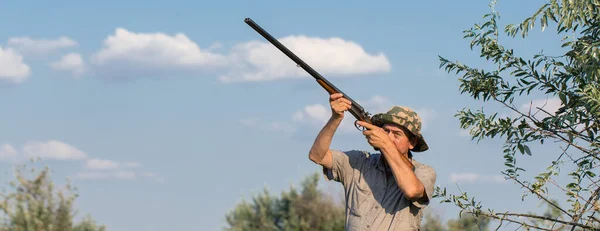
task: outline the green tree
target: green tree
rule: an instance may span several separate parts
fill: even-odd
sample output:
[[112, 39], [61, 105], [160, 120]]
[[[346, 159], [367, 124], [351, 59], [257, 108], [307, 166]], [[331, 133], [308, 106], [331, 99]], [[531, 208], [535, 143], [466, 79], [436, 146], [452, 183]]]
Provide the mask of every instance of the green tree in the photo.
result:
[[447, 231], [484, 231], [488, 230], [490, 219], [486, 218], [487, 217], [468, 215], [464, 215], [457, 219], [449, 220], [447, 223]]
[[423, 222], [421, 226], [421, 230], [426, 231], [446, 231], [445, 227], [444, 227], [440, 218], [439, 215], [433, 213], [428, 210], [429, 211], [424, 212]]
[[280, 197], [272, 196], [266, 188], [262, 193], [253, 197], [252, 203], [243, 201], [234, 208], [231, 212], [226, 215], [226, 219], [229, 226], [225, 230], [246, 230], [250, 231], [255, 230], [267, 231], [274, 230], [344, 230], [345, 213], [343, 204], [332, 200], [332, 196], [318, 189], [318, 184], [319, 174], [315, 173], [306, 178], [302, 183], [302, 187], [299, 191], [292, 187], [287, 191], [282, 192]]
[[[546, 230], [566, 229], [573, 230], [592, 229], [600, 227], [599, 180], [597, 176], [600, 150], [598, 137], [600, 108], [600, 93], [598, 79], [600, 75], [600, 39], [600, 0], [573, 0], [565, 1], [549, 0], [529, 17], [517, 24], [508, 24], [500, 32], [498, 24], [500, 17], [495, 9], [496, 1], [491, 2], [491, 12], [483, 16], [485, 21], [464, 32], [464, 37], [471, 40], [470, 48], [479, 47], [480, 56], [494, 67], [486, 69], [474, 67], [440, 57], [440, 68], [463, 75], [459, 77], [461, 94], [468, 94], [475, 100], [490, 104], [495, 103], [514, 112], [517, 116], [498, 116], [499, 111], [465, 108], [456, 114], [463, 129], [469, 129], [473, 140], [491, 139], [497, 137], [504, 139], [503, 155], [506, 167], [501, 173], [524, 189], [524, 196], [531, 195], [550, 206], [550, 213], [520, 213], [513, 211], [496, 212], [491, 209], [484, 209], [480, 202], [468, 196], [466, 192], [456, 195], [447, 192], [446, 188], [436, 188], [436, 197], [441, 198], [442, 202], [455, 204], [461, 211], [490, 218], [505, 224], [511, 223], [527, 229], [532, 228]], [[563, 38], [558, 54], [548, 54], [540, 52], [529, 59], [517, 56], [514, 51], [500, 44], [499, 38], [501, 34], [507, 39], [528, 38], [530, 30], [534, 29], [537, 24], [543, 32], [552, 26], [556, 28], [556, 33]], [[520, 155], [533, 155], [530, 146], [549, 144], [548, 140], [560, 146], [553, 157], [550, 153], [542, 153], [549, 157], [547, 169], [530, 179], [520, 176], [526, 170], [516, 162]], [[559, 98], [561, 104], [558, 110], [552, 111], [539, 107], [523, 110], [515, 104], [515, 100], [523, 100], [536, 94]], [[551, 197], [564, 194], [563, 206]], [[559, 177], [570, 179], [560, 184]]]
[[458, 218], [448, 220], [444, 226], [439, 216], [428, 210], [425, 211], [429, 211], [424, 214], [424, 219], [421, 226], [421, 231], [484, 231], [489, 230], [489, 223], [490, 219], [486, 217], [481, 216], [477, 217], [470, 214], [464, 215]]
[[48, 166], [38, 172], [33, 168], [28, 171], [34, 175], [30, 179], [25, 174], [26, 165], [18, 165], [15, 171], [15, 175], [16, 179], [9, 184], [13, 190], [4, 190], [1, 196], [0, 209], [5, 218], [3, 224], [0, 224], [0, 231], [104, 231], [106, 227], [97, 225], [89, 216], [80, 222], [74, 225], [74, 220], [73, 203], [77, 196], [74, 189], [68, 182], [65, 190], [55, 190], [55, 186], [51, 179]]

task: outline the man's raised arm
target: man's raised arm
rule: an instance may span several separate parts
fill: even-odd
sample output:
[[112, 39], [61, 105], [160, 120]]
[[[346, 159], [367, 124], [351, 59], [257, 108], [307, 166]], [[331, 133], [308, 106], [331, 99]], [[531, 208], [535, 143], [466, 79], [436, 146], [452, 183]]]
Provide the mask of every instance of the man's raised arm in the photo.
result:
[[316, 138], [310, 150], [309, 155], [309, 159], [315, 163], [320, 165], [331, 170], [332, 166], [332, 156], [330, 146], [333, 136], [338, 128], [342, 121], [344, 116], [344, 112], [351, 108], [351, 103], [348, 99], [343, 98], [341, 93], [331, 94], [329, 100], [332, 112], [332, 116], [331, 117], [319, 133]]

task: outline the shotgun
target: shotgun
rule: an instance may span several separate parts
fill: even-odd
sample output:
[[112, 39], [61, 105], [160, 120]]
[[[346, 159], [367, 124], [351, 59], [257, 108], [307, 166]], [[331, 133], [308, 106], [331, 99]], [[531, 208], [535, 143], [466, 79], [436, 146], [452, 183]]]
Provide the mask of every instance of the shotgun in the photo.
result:
[[287, 56], [295, 62], [298, 66], [302, 68], [312, 76], [315, 78], [315, 79], [329, 94], [342, 93], [344, 98], [348, 99], [351, 103], [351, 109], [348, 111], [357, 119], [354, 124], [357, 129], [364, 131], [363, 127], [357, 124], [357, 121], [363, 121], [371, 124], [371, 114], [363, 109], [364, 108], [344, 93], [320, 74], [298, 57], [286, 47], [251, 19], [246, 17], [245, 22], [246, 23]]

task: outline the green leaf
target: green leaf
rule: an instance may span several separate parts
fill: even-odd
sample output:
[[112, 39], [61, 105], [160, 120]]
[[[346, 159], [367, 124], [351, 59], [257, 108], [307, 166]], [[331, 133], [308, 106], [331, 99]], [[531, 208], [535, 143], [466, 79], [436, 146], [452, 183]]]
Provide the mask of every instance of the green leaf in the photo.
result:
[[524, 154], [524, 147], [520, 142], [517, 146], [519, 150], [521, 153], [522, 154]]
[[531, 156], [531, 152], [529, 147], [527, 145], [523, 145], [523, 148], [526, 153]]
[[559, 95], [559, 97], [562, 103], [565, 105], [567, 104], [567, 100], [565, 94], [562, 92], [560, 92]]

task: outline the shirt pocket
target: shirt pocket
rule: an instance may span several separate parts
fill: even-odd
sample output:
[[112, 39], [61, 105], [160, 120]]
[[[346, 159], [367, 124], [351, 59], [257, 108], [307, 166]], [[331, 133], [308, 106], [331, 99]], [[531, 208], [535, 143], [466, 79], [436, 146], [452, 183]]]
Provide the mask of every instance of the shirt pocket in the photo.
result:
[[[373, 192], [370, 185], [366, 182], [364, 178], [360, 177], [360, 178], [352, 187], [350, 206], [350, 214], [357, 217], [361, 217], [367, 215], [372, 206], [375, 201], [374, 197]], [[372, 187], [376, 187], [375, 185]]]

